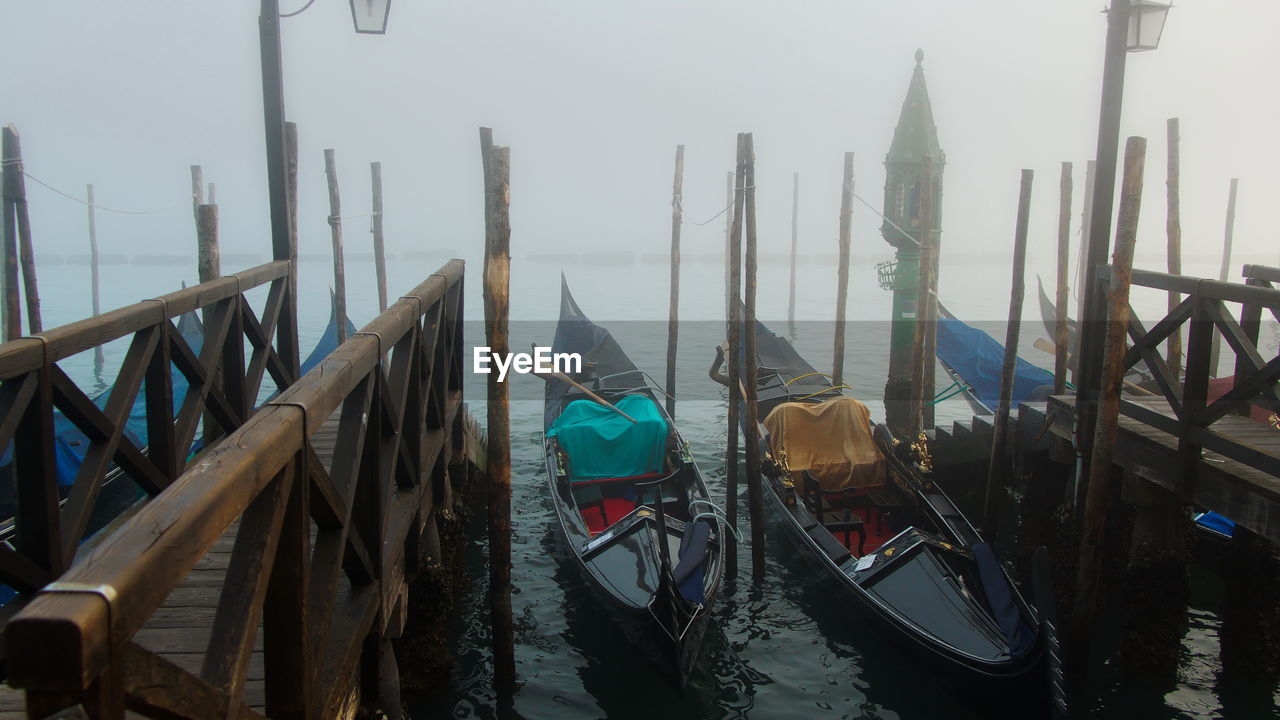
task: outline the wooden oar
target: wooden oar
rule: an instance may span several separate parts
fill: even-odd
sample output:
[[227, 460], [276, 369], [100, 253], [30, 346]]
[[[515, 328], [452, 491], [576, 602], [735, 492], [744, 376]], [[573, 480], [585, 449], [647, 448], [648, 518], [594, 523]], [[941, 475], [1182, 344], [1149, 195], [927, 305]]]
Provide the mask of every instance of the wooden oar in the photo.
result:
[[[1056, 345], [1052, 342], [1042, 338], [1037, 338], [1032, 345], [1037, 349], [1052, 355], [1056, 353]], [[1125, 386], [1138, 393], [1145, 395], [1153, 396], [1157, 394], [1137, 384], [1127, 380], [1121, 380]]]
[[540, 373], [534, 372], [530, 373], [548, 382], [552, 379], [555, 379], [565, 383], [577, 389], [582, 392], [588, 397], [599, 404], [604, 406], [626, 419], [632, 423], [637, 423], [637, 420], [563, 373], [555, 371], [548, 373]]

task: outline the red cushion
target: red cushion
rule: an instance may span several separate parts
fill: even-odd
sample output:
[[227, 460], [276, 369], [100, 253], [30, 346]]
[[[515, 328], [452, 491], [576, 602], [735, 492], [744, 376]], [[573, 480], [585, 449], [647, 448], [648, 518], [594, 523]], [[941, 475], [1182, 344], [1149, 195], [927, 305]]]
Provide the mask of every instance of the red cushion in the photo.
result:
[[635, 509], [635, 501], [624, 498], [606, 498], [579, 510], [592, 536], [600, 533]]

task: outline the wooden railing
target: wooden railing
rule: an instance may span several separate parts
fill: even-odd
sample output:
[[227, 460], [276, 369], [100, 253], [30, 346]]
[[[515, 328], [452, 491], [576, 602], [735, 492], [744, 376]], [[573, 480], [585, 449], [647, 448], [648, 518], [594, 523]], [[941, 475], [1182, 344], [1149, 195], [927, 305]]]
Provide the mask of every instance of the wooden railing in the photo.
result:
[[[1177, 437], [1187, 472], [1177, 486], [1189, 498], [1202, 449], [1213, 451], [1247, 466], [1280, 477], [1280, 460], [1272, 450], [1256, 447], [1248, 441], [1216, 431], [1213, 424], [1228, 414], [1249, 414], [1253, 407], [1260, 407], [1272, 413], [1280, 413], [1280, 355], [1266, 359], [1258, 350], [1261, 317], [1265, 311], [1280, 321], [1280, 291], [1270, 284], [1280, 279], [1279, 269], [1253, 265], [1245, 267], [1245, 285], [1137, 270], [1132, 271], [1132, 285], [1185, 294], [1183, 301], [1148, 330], [1130, 308], [1129, 336], [1132, 344], [1124, 359], [1125, 370], [1144, 362], [1173, 414], [1173, 418], [1129, 396], [1121, 402], [1121, 413]], [[1235, 356], [1233, 388], [1211, 403], [1209, 399], [1210, 369], [1215, 333]], [[1183, 324], [1188, 324], [1185, 376], [1175, 375], [1161, 353], [1161, 345]], [[1240, 305], [1238, 321], [1226, 303]]]
[[[334, 717], [358, 689], [377, 690], [380, 640], [396, 634], [405, 617], [405, 583], [422, 559], [422, 531], [446, 489], [445, 466], [462, 436], [454, 428], [460, 419], [463, 264], [456, 259], [428, 278], [235, 430], [28, 604], [9, 624], [10, 684], [26, 689], [28, 714], [36, 718], [79, 703], [94, 717], [122, 718], [124, 708], [156, 718], [260, 717], [244, 698], [249, 663], [261, 625], [265, 681], [265, 715], [286, 718]], [[133, 640], [139, 629], [238, 519], [239, 523], [199, 674], [187, 671]], [[340, 409], [331, 462], [326, 469], [312, 446], [317, 431]]]
[[[271, 342], [289, 291], [289, 262], [279, 261], [0, 345], [0, 447], [13, 446], [12, 473], [17, 506], [6, 544], [0, 542], [0, 580], [21, 595], [2, 609], [5, 618], [69, 566], [85, 533], [107, 477], [122, 474], [153, 497], [168, 487], [183, 470], [202, 416], [208, 418], [207, 435], [231, 433], [248, 418], [266, 373], [283, 389], [295, 378]], [[133, 335], [105, 407], [98, 407], [57, 364], [80, 352]], [[54, 427], [55, 409], [87, 437], [87, 446], [72, 485], [59, 493]], [[173, 323], [182, 314], [203, 309], [206, 321], [203, 345], [196, 354]], [[145, 380], [147, 447], [139, 447], [124, 430]], [[176, 367], [189, 383], [185, 399], [175, 416], [171, 367]], [[257, 317], [243, 293], [270, 282], [262, 317]], [[246, 365], [246, 337], [253, 351]]]

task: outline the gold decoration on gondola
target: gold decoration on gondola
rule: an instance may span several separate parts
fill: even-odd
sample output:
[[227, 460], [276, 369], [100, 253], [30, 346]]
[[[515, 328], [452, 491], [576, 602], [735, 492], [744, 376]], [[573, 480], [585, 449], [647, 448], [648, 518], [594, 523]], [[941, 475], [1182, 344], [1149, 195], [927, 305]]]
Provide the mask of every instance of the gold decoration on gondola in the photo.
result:
[[912, 443], [911, 450], [916, 458], [919, 469], [925, 473], [932, 472], [933, 466], [932, 458], [927, 445], [927, 438], [925, 434], [921, 432], [915, 442]]
[[776, 475], [784, 487], [790, 488], [794, 486], [784, 450], [780, 450], [775, 453], [766, 450], [763, 455], [763, 460], [766, 474]]
[[1271, 428], [1278, 430], [1280, 430], [1280, 415], [1273, 413], [1268, 417], [1268, 423]]

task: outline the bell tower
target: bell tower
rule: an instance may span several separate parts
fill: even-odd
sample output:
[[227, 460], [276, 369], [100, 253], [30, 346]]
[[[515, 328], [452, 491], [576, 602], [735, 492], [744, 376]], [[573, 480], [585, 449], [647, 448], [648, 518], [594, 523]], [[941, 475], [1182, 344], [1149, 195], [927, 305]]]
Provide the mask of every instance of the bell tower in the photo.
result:
[[910, 371], [913, 337], [917, 314], [919, 242], [922, 233], [919, 194], [928, 157], [933, 190], [931, 227], [927, 229], [933, 248], [933, 278], [937, 278], [937, 261], [940, 245], [942, 180], [946, 157], [939, 143], [922, 67], [924, 52], [918, 48], [914, 56], [916, 62], [891, 145], [885, 160], [886, 180], [881, 233], [885, 240], [895, 248], [895, 259], [878, 266], [881, 287], [893, 292], [890, 359], [885, 389], [886, 422], [895, 433], [905, 432], [907, 422], [910, 387]]

